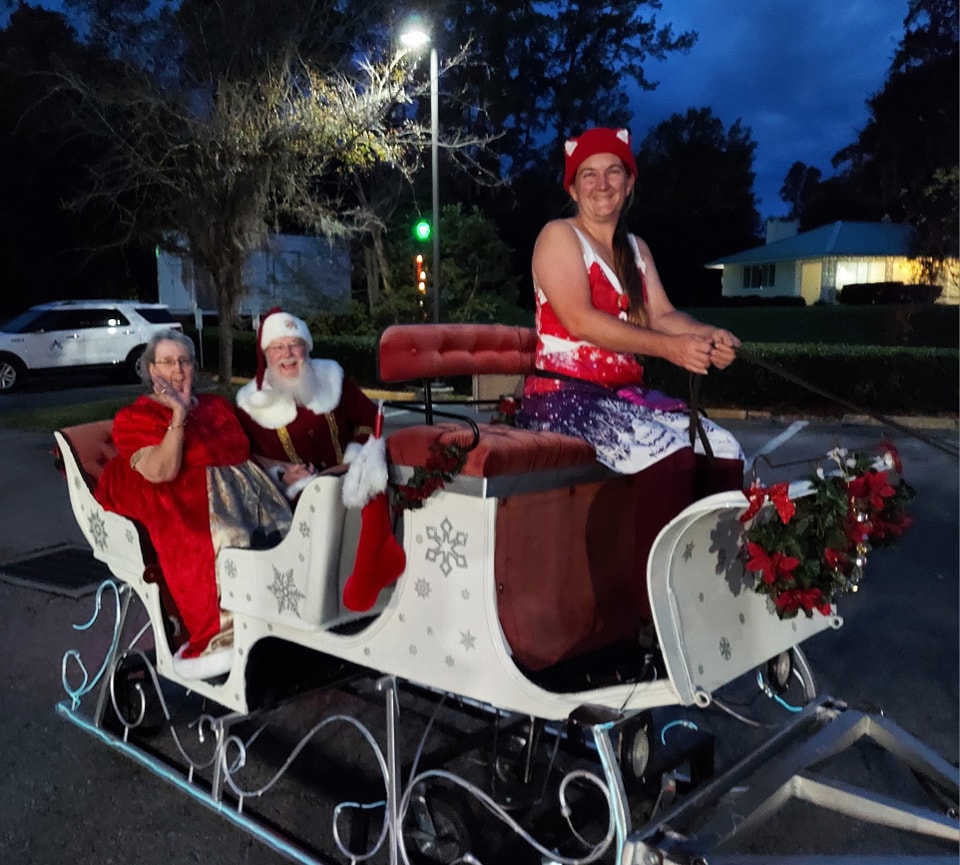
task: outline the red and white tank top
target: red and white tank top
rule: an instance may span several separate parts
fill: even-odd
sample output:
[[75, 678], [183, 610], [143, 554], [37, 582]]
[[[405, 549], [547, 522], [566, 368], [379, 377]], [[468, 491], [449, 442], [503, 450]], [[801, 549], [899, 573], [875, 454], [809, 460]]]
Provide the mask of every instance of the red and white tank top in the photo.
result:
[[[538, 369], [592, 382], [614, 389], [630, 385], [642, 385], [643, 367], [634, 354], [610, 351], [571, 336], [560, 322], [539, 285], [535, 283], [537, 345], [535, 362]], [[589, 281], [592, 306], [622, 320], [627, 320], [629, 300], [616, 274], [596, 253], [587, 239], [576, 227], [572, 226], [580, 242]], [[533, 394], [550, 392], [562, 387], [562, 382], [545, 377], [531, 377], [527, 379], [525, 392]], [[645, 272], [645, 264], [633, 235], [628, 236], [642, 279]], [[644, 283], [644, 301], [646, 296]]]

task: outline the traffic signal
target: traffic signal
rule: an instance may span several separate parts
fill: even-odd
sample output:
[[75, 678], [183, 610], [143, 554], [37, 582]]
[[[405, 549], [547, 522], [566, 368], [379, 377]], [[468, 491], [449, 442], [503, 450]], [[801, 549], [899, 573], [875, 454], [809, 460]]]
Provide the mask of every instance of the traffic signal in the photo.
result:
[[421, 242], [425, 242], [430, 239], [432, 232], [432, 227], [430, 222], [425, 219], [421, 219], [413, 226], [413, 234], [415, 239]]
[[417, 291], [422, 295], [427, 294], [427, 270], [424, 262], [424, 258], [422, 254], [417, 254], [414, 259], [415, 275], [415, 283], [417, 287]]

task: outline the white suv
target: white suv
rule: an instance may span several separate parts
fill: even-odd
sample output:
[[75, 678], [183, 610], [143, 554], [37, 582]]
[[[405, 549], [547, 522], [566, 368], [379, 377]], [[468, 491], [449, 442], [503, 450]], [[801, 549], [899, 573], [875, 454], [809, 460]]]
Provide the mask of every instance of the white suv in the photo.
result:
[[171, 328], [182, 330], [182, 325], [175, 320], [166, 305], [128, 301], [99, 300], [58, 301], [35, 306], [0, 326], [0, 392], [9, 391], [18, 386], [29, 372], [82, 368], [111, 368], [132, 380], [139, 378], [141, 356], [146, 343], [154, 332]]

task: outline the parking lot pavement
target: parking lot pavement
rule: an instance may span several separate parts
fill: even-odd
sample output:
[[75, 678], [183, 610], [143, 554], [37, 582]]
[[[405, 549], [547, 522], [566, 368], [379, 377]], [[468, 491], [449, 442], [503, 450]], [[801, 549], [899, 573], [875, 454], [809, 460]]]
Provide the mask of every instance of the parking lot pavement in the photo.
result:
[[86, 543], [73, 515], [64, 478], [55, 466], [53, 451], [55, 443], [52, 433], [27, 432], [0, 428], [0, 453], [4, 454], [3, 483], [0, 489], [0, 563], [13, 561], [43, 549], [69, 544], [86, 547]]

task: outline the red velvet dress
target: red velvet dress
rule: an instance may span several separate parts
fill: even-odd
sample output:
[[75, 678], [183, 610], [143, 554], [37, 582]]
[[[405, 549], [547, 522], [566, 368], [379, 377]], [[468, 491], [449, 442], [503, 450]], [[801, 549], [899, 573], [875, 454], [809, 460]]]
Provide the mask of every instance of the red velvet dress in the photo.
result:
[[196, 657], [222, 628], [215, 565], [216, 552], [222, 545], [249, 546], [249, 534], [266, 516], [272, 528], [285, 532], [289, 527], [289, 508], [262, 471], [249, 458], [250, 445], [231, 403], [217, 395], [201, 394], [185, 425], [181, 470], [171, 482], [152, 483], [130, 466], [130, 457], [141, 448], [161, 443], [172, 417], [171, 410], [145, 395], [116, 414], [112, 434], [119, 454], [104, 467], [94, 497], [107, 509], [135, 519], [145, 527], [156, 550], [161, 570], [190, 639], [183, 657]]

